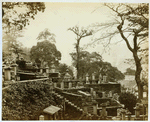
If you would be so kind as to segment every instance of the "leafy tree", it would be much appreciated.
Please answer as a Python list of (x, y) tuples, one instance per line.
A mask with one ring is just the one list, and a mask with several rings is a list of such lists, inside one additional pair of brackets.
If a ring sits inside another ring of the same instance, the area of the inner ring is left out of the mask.
[(88, 30), (83, 28), (80, 30), (81, 29), (77, 26), (67, 29), (71, 31), (75, 34), (76, 34), (77, 38), (76, 39), (77, 42), (75, 47), (76, 49), (77, 57), (76, 61), (77, 60), (76, 68), (77, 70), (77, 80), (79, 77), (79, 63), (80, 57), (79, 59), (80, 49), (80, 42), (82, 38), (92, 35), (92, 30)]
[(18, 42), (15, 43), (11, 45), (12, 51), (15, 55), (17, 55), (18, 60), (20, 56), (21, 55), (25, 55), (25, 53), (24, 53), (22, 48), (22, 44)]
[(30, 52), (31, 48), (23, 47), (22, 48), (22, 49), (25, 54), (26, 55), (22, 55), (23, 59), (27, 60), (25, 61), (30, 61)]
[(8, 60), (10, 57), (11, 61), (13, 61), (17, 58), (15, 57), (19, 58), (21, 56), (25, 55), (24, 51), (23, 50), (22, 43), (16, 40), (16, 36), (15, 38), (12, 34), (5, 34), (3, 37), (3, 52), (4, 56), (3, 54), (3, 60)]
[(46, 28), (46, 29), (39, 33), (38, 38), (37, 36), (37, 40), (41, 40), (41, 42), (39, 42), (38, 41), (37, 46), (33, 46), (31, 49), (30, 54), (31, 54), (30, 56), (32, 60), (33, 58), (36, 62), (36, 63), (40, 64), (39, 63), (47, 62), (50, 67), (52, 62), (53, 64), (53, 61), (55, 65), (58, 65), (59, 61), (61, 58), (61, 54), (57, 49), (54, 43), (53, 45), (53, 42), (55, 42), (55, 35), (52, 33)]
[(56, 44), (53, 44), (50, 42), (46, 40), (47, 41), (38, 42), (37, 45), (32, 47), (30, 52), (30, 56), (32, 60), (36, 60), (39, 59), (43, 64), (43, 62), (47, 62), (50, 67), (53, 61), (55, 65), (58, 65), (59, 63), (60, 58), (61, 60), (61, 55), (60, 51), (58, 51), (55, 45)]
[[(125, 4), (121, 3), (123, 4), (103, 4), (115, 13), (115, 21), (111, 21), (108, 23), (101, 24), (97, 24), (95, 25), (96, 29), (100, 32), (102, 32), (100, 38), (96, 38), (95, 42), (100, 41), (100, 42), (105, 40), (105, 39), (109, 40), (104, 42), (108, 43), (105, 45), (108, 46), (113, 38), (114, 36), (115, 38), (117, 34), (119, 34), (125, 43), (127, 47), (132, 54), (134, 59), (136, 68), (135, 75), (135, 79), (138, 87), (138, 91), (139, 99), (142, 99), (143, 97), (143, 87), (144, 83), (141, 80), (140, 76), (142, 69), (141, 61), (142, 59), (139, 55), (140, 50), (143, 48), (143, 44), (148, 42), (148, 31), (149, 13), (149, 7), (148, 3), (132, 4)], [(106, 29), (105, 33), (104, 30), (104, 29)]]
[(103, 65), (106, 65), (107, 66), (107, 70), (106, 73), (108, 81), (115, 82), (119, 80), (123, 80), (125, 77), (123, 73), (116, 68), (118, 67), (113, 67), (110, 63), (106, 62), (105, 61)]
[[(94, 63), (92, 67), (92, 62), (97, 61), (102, 61), (102, 59), (101, 55), (97, 54), (99, 53), (94, 52), (90, 54), (89, 52), (85, 51), (80, 51), (79, 57), (80, 59), (78, 63), (79, 67), (78, 73), (78, 77), (83, 78), (84, 78), (87, 72), (90, 72), (90, 74), (94, 72), (95, 70), (98, 71), (95, 69), (99, 67), (95, 66), (94, 67)], [(71, 56), (73, 61), (73, 66), (75, 66), (76, 68), (77, 64), (77, 53), (70, 53)]]
[[(115, 67), (113, 67), (110, 63), (106, 62), (103, 62), (102, 60), (102, 56), (96, 52), (94, 52), (90, 53), (86, 51), (82, 51), (80, 52), (79, 71), (79, 75), (80, 73), (79, 77), (84, 78), (87, 73), (91, 76), (92, 76), (92, 73), (95, 73), (95, 75), (98, 80), (100, 72), (102, 76), (105, 75), (109, 76), (107, 78), (108, 81), (115, 82), (115, 81), (124, 79), (124, 75)], [(77, 57), (76, 53), (70, 53), (71, 56), (73, 61), (73, 66), (76, 66), (76, 57)], [(106, 69), (107, 67), (107, 71), (105, 74), (103, 70)], [(101, 72), (100, 70), (101, 68)]]
[(58, 69), (61, 74), (61, 77), (63, 77), (67, 71), (68, 69), (68, 73), (73, 77), (74, 76), (73, 73), (73, 69), (69, 66), (66, 64), (59, 64)]
[(127, 67), (125, 74), (128, 75), (135, 75), (135, 70), (128, 68)]
[(137, 97), (133, 94), (129, 92), (125, 92), (120, 94), (119, 99), (120, 103), (125, 105), (125, 108), (128, 108), (129, 111), (133, 113), (134, 112), (134, 108), (137, 102)]
[[(2, 25), (10, 29), (12, 26), (16, 26), (18, 28), (16, 29), (22, 30), (24, 26), (25, 27), (28, 23), (29, 25), (29, 21), (32, 17), (33, 20), (35, 16), (38, 12), (42, 11), (43, 13), (45, 9), (45, 4), (42, 2), (2, 2), (2, 14), (3, 18), (2, 20), (4, 25)], [(22, 10), (20, 11), (24, 11), (22, 12), (21, 12), (17, 10), (18, 8)], [(11, 31), (7, 30), (5, 31), (9, 32)]]
[(55, 40), (55, 34), (51, 33), (47, 27), (44, 31), (40, 32), (37, 38), (39, 40), (45, 41), (46, 40), (53, 42), (57, 42)]

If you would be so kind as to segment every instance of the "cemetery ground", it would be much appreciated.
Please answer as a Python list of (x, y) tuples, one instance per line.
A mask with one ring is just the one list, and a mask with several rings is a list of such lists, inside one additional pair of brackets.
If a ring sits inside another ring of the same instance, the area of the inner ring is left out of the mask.
[[(100, 75), (99, 79), (95, 79), (95, 73), (93, 73), (91, 79), (87, 73), (85, 80), (81, 80), (73, 79), (71, 75), (66, 71), (62, 79), (57, 71), (55, 71), (54, 67), (50, 69), (46, 65), (46, 67), (35, 68), (31, 69), (29, 67), (25, 70), (14, 64), (10, 67), (4, 66), (3, 74), (5, 81), (3, 81), (2, 100), (2, 119), (5, 120), (147, 120), (148, 115), (147, 114), (147, 103), (141, 104), (143, 103), (137, 103), (137, 97), (132, 93), (136, 93), (136, 90), (122, 87), (120, 83), (116, 82), (109, 82), (106, 76), (102, 76)], [(125, 104), (121, 104), (122, 100)], [(124, 99), (129, 99), (127, 100), (124, 101)]]

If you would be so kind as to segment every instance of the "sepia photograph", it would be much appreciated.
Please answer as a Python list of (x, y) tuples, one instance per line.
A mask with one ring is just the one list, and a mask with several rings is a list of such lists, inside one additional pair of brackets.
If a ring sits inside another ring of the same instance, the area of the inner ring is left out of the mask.
[(50, 1), (44, 2), (16, 1), (11, 1), (7, 2), (1, 1), (1, 18), (2, 23), (1, 38), (2, 36), (1, 45), (1, 77), (2, 92), (1, 99), (1, 121), (31, 121), (58, 120), (71, 121), (75, 120), (82, 121), (86, 120), (97, 121), (148, 121), (148, 96), (149, 90), (148, 86), (149, 66), (149, 3), (143, 1), (134, 3), (124, 2), (106, 2), (98, 1), (94, 2), (90, 1), (68, 1), (64, 2)]

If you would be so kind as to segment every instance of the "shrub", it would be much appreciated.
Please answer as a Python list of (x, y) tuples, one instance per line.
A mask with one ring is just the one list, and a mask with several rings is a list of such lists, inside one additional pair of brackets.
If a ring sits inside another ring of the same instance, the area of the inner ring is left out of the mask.
[(127, 109), (133, 114), (134, 113), (134, 109), (133, 109), (135, 106), (137, 102), (137, 97), (133, 94), (129, 92), (124, 92), (126, 93), (121, 93), (119, 97), (119, 99), (120, 103), (125, 105), (125, 108), (129, 108)]
[(5, 120), (34, 120), (38, 119), (39, 114), (43, 111), (43, 109), (51, 105), (51, 104), (56, 105), (56, 104), (54, 101), (54, 99), (50, 91), (51, 91), (50, 85), (43, 82), (40, 82), (37, 81), (33, 82), (28, 82), (12, 84), (4, 93), (3, 91), (2, 110), (2, 119)]

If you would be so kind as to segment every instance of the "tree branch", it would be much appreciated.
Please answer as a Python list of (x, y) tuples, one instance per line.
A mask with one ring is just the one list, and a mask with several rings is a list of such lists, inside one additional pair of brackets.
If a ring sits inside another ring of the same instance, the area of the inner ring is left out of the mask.
[(133, 50), (130, 45), (128, 40), (124, 35), (122, 29), (122, 27), (124, 23), (124, 18), (123, 20), (122, 16), (120, 16), (122, 21), (120, 25), (117, 26), (118, 29), (121, 36), (125, 41), (129, 50), (132, 52), (133, 52)]

